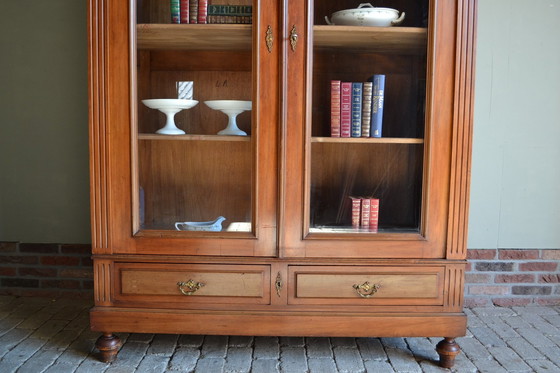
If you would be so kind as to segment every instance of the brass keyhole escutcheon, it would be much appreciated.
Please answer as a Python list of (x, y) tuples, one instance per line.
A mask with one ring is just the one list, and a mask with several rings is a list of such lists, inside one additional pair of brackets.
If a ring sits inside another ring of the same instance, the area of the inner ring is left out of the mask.
[(268, 52), (271, 53), (272, 51), (274, 38), (272, 29), (270, 25), (268, 25), (265, 36), (265, 40)]
[(186, 282), (178, 282), (177, 284), (181, 293), (188, 296), (192, 295), (202, 287), (206, 285), (205, 284), (200, 282), (195, 282), (194, 280), (190, 279)]
[(290, 42), (292, 51), (296, 52), (295, 51), (297, 45), (298, 37), (298, 35), (297, 30), (295, 25), (294, 24), (290, 32)]
[(370, 298), (380, 289), (381, 285), (379, 284), (371, 284), (367, 281), (361, 285), (355, 284), (353, 286), (359, 296), (365, 298)]

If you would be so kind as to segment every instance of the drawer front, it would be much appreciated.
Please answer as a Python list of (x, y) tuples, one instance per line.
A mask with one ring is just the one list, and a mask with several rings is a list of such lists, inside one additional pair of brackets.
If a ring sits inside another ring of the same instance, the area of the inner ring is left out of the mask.
[(443, 289), (444, 267), (418, 267), (358, 266), (354, 267), (344, 266), (290, 266), (289, 275), (291, 280), (289, 304), (365, 305), (443, 305)]
[(115, 266), (117, 282), (116, 300), (154, 303), (154, 301), (161, 302), (213, 303), (235, 303), (268, 304), (270, 300), (270, 270), (268, 265), (223, 265), (201, 264), (186, 265), (182, 264), (151, 264), (129, 263), (117, 263)]

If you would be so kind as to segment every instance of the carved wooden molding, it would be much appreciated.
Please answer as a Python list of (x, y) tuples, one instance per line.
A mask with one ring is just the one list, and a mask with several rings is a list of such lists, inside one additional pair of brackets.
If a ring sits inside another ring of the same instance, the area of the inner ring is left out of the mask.
[(458, 2), (456, 46), (456, 61), (454, 103), (454, 110), (452, 144), (450, 196), (447, 249), (447, 257), (451, 259), (466, 259), (466, 248), (470, 183), (471, 161), (472, 128), (473, 120), (475, 51), (476, 15), (476, 8), (477, 0), (463, 0)]
[(463, 303), (464, 272), (464, 265), (453, 265), (446, 268), (444, 287), (444, 306), (448, 312), (458, 312), (462, 311)]
[(88, 26), (89, 30), (88, 51), (89, 77), (88, 75), (89, 89), (89, 135), (90, 157), (90, 195), (92, 234), (92, 248), (94, 252), (101, 253), (108, 252), (109, 242), (109, 213), (107, 193), (109, 188), (108, 167), (107, 110), (105, 103), (107, 94), (107, 81), (106, 77), (107, 69), (107, 25), (102, 24), (102, 19), (107, 19), (105, 15), (106, 9), (104, 0), (90, 0), (88, 4)]
[(107, 306), (111, 305), (112, 301), (112, 275), (113, 265), (111, 261), (105, 260), (94, 260), (94, 290), (95, 306)]

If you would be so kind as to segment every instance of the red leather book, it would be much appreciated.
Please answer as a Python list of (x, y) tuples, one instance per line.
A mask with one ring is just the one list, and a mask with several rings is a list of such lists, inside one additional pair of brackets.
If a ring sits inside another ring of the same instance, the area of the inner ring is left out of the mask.
[(369, 198), (362, 198), (361, 203), (362, 204), (361, 209), (361, 217), (360, 226), (363, 228), (369, 228), (370, 226), (370, 204), (371, 202)]
[(332, 80), (331, 83), (331, 137), (340, 137), (341, 135), (340, 121), (341, 117), (341, 91), (340, 93), (341, 85), (341, 81), (337, 80)]
[(370, 231), (376, 233), (378, 232), (379, 210), (379, 199), (374, 198), (370, 198), (370, 218), (369, 227)]
[(351, 201), (351, 221), (352, 227), (357, 228), (359, 228), (360, 224), (361, 216), (361, 198), (354, 197), (350, 197)]
[(180, 0), (180, 23), (183, 24), (188, 24), (189, 22), (189, 11), (190, 5), (189, 0)]
[[(208, 0), (198, 0), (198, 9), (197, 22), (200, 24), (206, 24), (207, 22), (208, 2)], [(197, 0), (192, 0), (195, 1)]]
[(352, 115), (351, 111), (352, 105), (352, 82), (342, 82), (341, 85), (341, 137), (351, 137), (351, 123)]
[(189, 23), (194, 24), (198, 23), (198, 0), (190, 0), (189, 3)]

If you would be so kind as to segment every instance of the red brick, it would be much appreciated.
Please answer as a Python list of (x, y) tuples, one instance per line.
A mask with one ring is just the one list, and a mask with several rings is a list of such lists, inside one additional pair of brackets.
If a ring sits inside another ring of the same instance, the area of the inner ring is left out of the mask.
[(84, 280), (82, 283), (82, 288), (85, 289), (93, 289), (94, 287), (94, 283), (95, 282), (91, 281)]
[(472, 271), (472, 264), (473, 263), (469, 262), (466, 264), (465, 271), (468, 272)]
[(476, 307), (480, 307), (489, 305), (489, 301), (490, 302), (488, 298), (472, 297), (465, 297), (464, 304), (465, 307), (469, 308)]
[(494, 249), (470, 249), (468, 250), (467, 251), (467, 258), (475, 260), (476, 259), (481, 259), (488, 260), (495, 259), (496, 255), (496, 250)]
[(8, 267), (0, 267), (0, 276), (15, 276), (16, 274), (16, 268)]
[(538, 283), (560, 283), (560, 274), (547, 274), (543, 275), (541, 275), (540, 274)]
[(556, 250), (543, 250), (542, 253), (542, 259), (549, 260), (560, 260), (560, 249)]
[(64, 244), (62, 245), (61, 246), (61, 251), (62, 253), (71, 254), (78, 254), (91, 255), (91, 245), (87, 244)]
[(495, 283), (534, 283), (535, 281), (535, 275), (531, 274), (498, 274), (495, 278)]
[(560, 304), (560, 298), (538, 298), (537, 300), (536, 298), (536, 303), (540, 305), (547, 306), (559, 306)]
[(531, 298), (527, 298), (523, 297), (524, 298), (494, 298), (492, 299), (492, 303), (497, 306), (503, 307), (522, 306), (526, 306), (531, 303)]
[(538, 259), (539, 257), (539, 251), (537, 250), (499, 250), (499, 259), (521, 260), (534, 259)]
[(468, 287), (468, 294), (475, 295), (501, 295), (508, 294), (510, 289), (506, 286), (499, 286), (477, 285), (472, 285)]
[(37, 256), (26, 256), (14, 255), (12, 256), (0, 256), (0, 261), (1, 263), (22, 264), (38, 264), (38, 261)]
[(517, 295), (550, 295), (552, 292), (552, 288), (548, 286), (513, 286), (512, 289), (512, 294)]
[(39, 286), (39, 280), (33, 279), (11, 278), (5, 278), (0, 281), (1, 286), (4, 287), (20, 287), (35, 288)]
[(93, 278), (93, 269), (61, 269), (59, 273), (59, 277), (64, 278)]
[(21, 243), (19, 246), (19, 251), (22, 253), (57, 253), (59, 252), (59, 248), (58, 244), (54, 244), (32, 243)]
[(93, 267), (93, 260), (89, 256), (87, 257), (82, 257), (81, 260), (81, 266), (86, 267)]
[(57, 275), (57, 270), (52, 268), (44, 267), (38, 267), (30, 268), (25, 267), (17, 269), (20, 276), (44, 277), (56, 277)]
[(64, 266), (78, 266), (80, 262), (80, 258), (78, 257), (64, 256), (45, 256), (41, 258), (41, 264), (45, 265)]
[(541, 271), (552, 272), (556, 270), (558, 266), (559, 265), (555, 262), (529, 262), (527, 263), (523, 263), (519, 264), (519, 269), (522, 271)]
[(491, 283), (491, 275), (487, 274), (471, 273), (467, 273), (465, 276), (465, 281), (467, 284), (472, 283)]
[(17, 252), (17, 243), (15, 242), (0, 242), (0, 253), (13, 253)]

